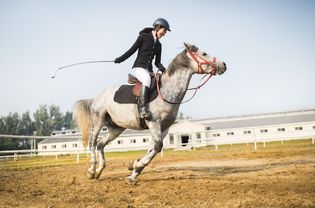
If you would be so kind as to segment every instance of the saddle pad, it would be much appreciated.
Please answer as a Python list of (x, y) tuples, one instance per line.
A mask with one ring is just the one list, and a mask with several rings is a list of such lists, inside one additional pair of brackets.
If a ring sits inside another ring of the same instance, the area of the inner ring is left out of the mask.
[[(137, 100), (138, 100), (136, 96), (134, 94), (133, 96), (132, 90), (134, 86), (135, 85), (122, 85), (115, 93), (114, 97), (114, 101), (121, 104), (137, 104)], [(149, 102), (153, 101), (158, 95), (157, 89), (155, 88), (149, 92)]]

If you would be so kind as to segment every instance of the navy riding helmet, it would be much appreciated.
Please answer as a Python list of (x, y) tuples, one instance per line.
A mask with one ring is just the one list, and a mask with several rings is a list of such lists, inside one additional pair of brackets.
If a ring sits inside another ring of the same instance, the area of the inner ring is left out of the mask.
[(154, 29), (156, 26), (161, 26), (168, 30), (169, 31), (171, 31), (170, 28), (168, 21), (163, 18), (159, 18), (155, 20), (153, 24)]

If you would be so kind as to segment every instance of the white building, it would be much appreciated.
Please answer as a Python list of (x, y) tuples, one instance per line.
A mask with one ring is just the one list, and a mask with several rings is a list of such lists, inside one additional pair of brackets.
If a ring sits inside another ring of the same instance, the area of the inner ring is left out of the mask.
[[(315, 109), (307, 110), (275, 113), (240, 116), (206, 119), (194, 119), (178, 121), (170, 127), (169, 133), (164, 140), (164, 148), (179, 148), (187, 146), (193, 146), (197, 147), (211, 145), (257, 142), (263, 142), (293, 139), (315, 138)], [(80, 132), (73, 130), (67, 130), (65, 131), (56, 131), (52, 133), (51, 138), (41, 141), (38, 145), (39, 153), (44, 154), (50, 151), (59, 151), (64, 152), (74, 150), (84, 150), (83, 146), (80, 140)], [(105, 151), (123, 151), (147, 149), (151, 141), (151, 137), (148, 130), (141, 131), (129, 130), (125, 130), (120, 136), (105, 147)], [(101, 131), (100, 136), (106, 134), (106, 126)]]

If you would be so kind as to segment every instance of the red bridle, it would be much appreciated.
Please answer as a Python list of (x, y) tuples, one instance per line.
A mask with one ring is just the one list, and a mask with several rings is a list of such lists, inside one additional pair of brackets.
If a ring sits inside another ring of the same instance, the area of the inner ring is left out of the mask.
[[(188, 52), (192, 58), (198, 65), (198, 69), (197, 73), (200, 74), (205, 74), (205, 72), (202, 67), (202, 65), (209, 65), (213, 68), (211, 72), (209, 74), (215, 75), (217, 72), (217, 67), (215, 63), (216, 63), (216, 57), (213, 57), (213, 58), (212, 62), (205, 59), (200, 56), (196, 53), (189, 50), (188, 51)], [(198, 58), (202, 60), (202, 62), (199, 61)]]
[[(191, 90), (195, 90), (195, 91), (190, 99), (186, 100), (187, 101), (176, 103), (178, 102), (172, 102), (165, 99), (162, 95), (160, 91), (160, 88), (158, 80), (156, 78), (156, 83), (159, 96), (166, 102), (170, 104), (182, 104), (190, 101), (196, 94), (198, 89), (199, 89), (208, 82), (208, 81), (211, 77), (217, 73), (217, 67), (215, 63), (216, 63), (216, 57), (213, 57), (213, 58), (212, 62), (205, 59), (201, 57), (196, 53), (192, 52), (188, 50), (188, 52), (193, 59), (195, 60), (198, 65), (198, 69), (197, 73), (200, 74), (206, 74), (201, 78), (200, 82), (201, 81), (208, 75), (209, 75), (207, 79), (201, 84), (196, 87), (191, 88), (187, 89), (188, 91)], [(205, 72), (202, 67), (202, 65), (209, 65), (213, 68), (210, 73), (205, 73)], [(202, 60), (204, 61), (202, 62), (198, 61), (197, 57)]]

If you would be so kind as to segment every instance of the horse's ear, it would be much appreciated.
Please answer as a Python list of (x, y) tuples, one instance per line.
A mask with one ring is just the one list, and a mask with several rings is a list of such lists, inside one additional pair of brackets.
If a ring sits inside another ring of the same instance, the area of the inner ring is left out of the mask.
[(196, 52), (198, 51), (198, 48), (195, 46), (184, 42), (184, 45), (187, 51), (191, 51)]
[(189, 44), (184, 42), (184, 45), (187, 50), (190, 50), (191, 49), (191, 45)]

